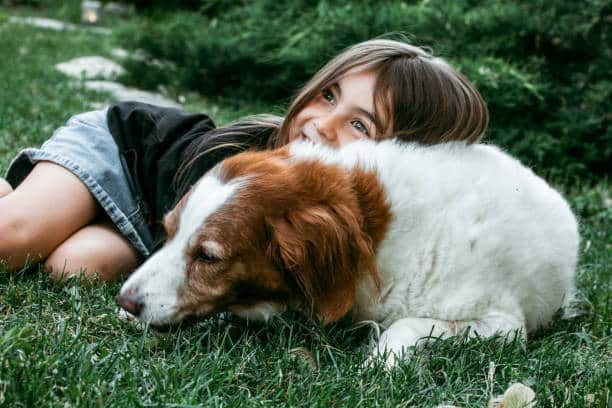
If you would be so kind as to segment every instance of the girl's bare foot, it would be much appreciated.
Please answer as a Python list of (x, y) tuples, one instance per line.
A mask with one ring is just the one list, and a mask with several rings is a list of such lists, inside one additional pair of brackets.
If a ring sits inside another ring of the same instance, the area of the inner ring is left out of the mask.
[(0, 197), (2, 197), (7, 195), (13, 191), (13, 189), (11, 186), (5, 179), (1, 178), (0, 179)]

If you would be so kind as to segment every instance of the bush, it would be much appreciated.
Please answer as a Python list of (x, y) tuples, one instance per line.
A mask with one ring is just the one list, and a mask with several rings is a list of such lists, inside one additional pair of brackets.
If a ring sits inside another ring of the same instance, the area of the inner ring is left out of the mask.
[(155, 11), (159, 9), (163, 10), (180, 9), (186, 9), (197, 10), (200, 6), (200, 0), (123, 0), (122, 3), (135, 5), (134, 6), (138, 9), (142, 11)]
[(33, 10), (35, 15), (43, 16), (50, 18), (55, 18), (70, 21), (74, 23), (79, 23), (81, 15), (81, 0), (63, 0), (59, 2), (56, 0), (0, 0), (0, 7), (8, 7), (23, 8), (29, 15)]
[(41, 0), (0, 0), (0, 6), (22, 6), (37, 7), (41, 6)]
[(609, 62), (612, 51), (610, 44), (611, 0), (592, 0), (585, 2), (538, 0), (520, 3), (509, 0), (466, 0), (451, 2), (441, 0), (413, 3), (398, 1), (379, 2), (355, 1), (348, 4), (322, 0), (260, 0), (253, 2), (208, 1), (200, 1), (199, 12), (181, 12), (144, 19), (119, 33), (121, 40), (130, 47), (142, 50), (149, 58), (130, 63), (131, 80), (142, 86), (154, 87), (162, 83), (195, 90), (210, 95), (227, 95), (238, 98), (260, 99), (269, 102), (286, 102), (305, 81), (332, 56), (348, 45), (394, 31), (406, 33), (413, 43), (432, 47), (436, 54), (450, 61), (478, 86), (489, 105), (492, 119), (488, 139), (506, 148), (539, 171), (546, 171), (557, 177), (596, 177), (608, 174), (612, 155), (612, 134), (610, 129), (612, 90)]

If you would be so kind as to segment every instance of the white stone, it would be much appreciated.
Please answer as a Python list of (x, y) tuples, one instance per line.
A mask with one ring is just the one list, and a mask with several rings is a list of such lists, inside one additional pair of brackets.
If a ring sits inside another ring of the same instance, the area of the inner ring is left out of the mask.
[(139, 89), (126, 87), (120, 83), (109, 81), (85, 81), (84, 85), (87, 89), (110, 93), (115, 101), (137, 101), (156, 105), (160, 106), (180, 108), (182, 106), (174, 101), (159, 94), (141, 90)]
[(126, 5), (121, 3), (115, 2), (109, 2), (105, 4), (103, 9), (105, 13), (122, 17), (128, 17), (134, 13), (134, 7), (131, 5)]
[(87, 27), (86, 30), (96, 33), (106, 35), (110, 35), (112, 32), (113, 31), (109, 28), (101, 27)]
[(61, 63), (55, 65), (55, 68), (67, 75), (72, 77), (79, 78), (92, 79), (96, 78), (109, 79), (113, 78), (124, 73), (123, 67), (108, 59), (98, 56), (84, 56)]
[(45, 18), (27, 17), (18, 17), (12, 16), (9, 18), (9, 22), (14, 23), (19, 23), (29, 25), (36, 27), (49, 29), (57, 31), (68, 30), (76, 28), (74, 25), (57, 20)]
[(81, 28), (96, 33), (108, 35), (111, 34), (112, 30), (104, 27), (83, 27), (53, 19), (33, 17), (19, 17), (11, 16), (8, 21), (15, 24), (24, 24), (39, 28), (48, 29), (56, 31), (73, 30)]
[(128, 51), (124, 49), (120, 48), (112, 48), (110, 52), (113, 57), (120, 59), (124, 59), (128, 57), (129, 55)]

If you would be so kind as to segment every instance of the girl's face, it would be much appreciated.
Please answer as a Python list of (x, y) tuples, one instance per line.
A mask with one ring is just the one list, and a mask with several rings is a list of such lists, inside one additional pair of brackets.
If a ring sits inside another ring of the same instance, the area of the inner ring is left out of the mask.
[(361, 138), (376, 138), (381, 130), (376, 128), (375, 121), (374, 88), (377, 76), (373, 71), (349, 72), (336, 83), (323, 90), (314, 98), (295, 116), (290, 131), (289, 140), (310, 140), (316, 143), (323, 143), (335, 147), (339, 147)]

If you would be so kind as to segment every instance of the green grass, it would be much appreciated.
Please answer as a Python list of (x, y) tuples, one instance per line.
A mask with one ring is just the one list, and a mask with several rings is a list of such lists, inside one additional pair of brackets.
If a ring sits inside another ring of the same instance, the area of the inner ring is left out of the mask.
[[(491, 396), (502, 393), (511, 383), (522, 382), (535, 389), (540, 406), (610, 407), (612, 374), (611, 292), (612, 268), (612, 212), (607, 180), (593, 185), (557, 186), (566, 194), (580, 218), (582, 241), (577, 284), (593, 307), (585, 316), (556, 322), (549, 328), (536, 333), (527, 343), (453, 339), (431, 343), (389, 375), (379, 368), (359, 371), (368, 339), (367, 329), (351, 330), (348, 321), (325, 328), (292, 315), (266, 326), (221, 323), (211, 320), (175, 330), (171, 335), (161, 336), (119, 321), (115, 301), (118, 285), (56, 285), (43, 272), (32, 269), (11, 275), (0, 265), (0, 407), (69, 406), (258, 406), (263, 405), (344, 406), (367, 405), (398, 406), (433, 406), (443, 403), (483, 408)], [(72, 114), (90, 109), (92, 104), (108, 101), (106, 95), (86, 91), (54, 70), (52, 65), (80, 55), (108, 55), (114, 39), (82, 30), (68, 33), (38, 30), (6, 23), (6, 10), (0, 9), (0, 45), (4, 59), (0, 66), (0, 170), (3, 174), (10, 160), (21, 147), (40, 144)], [(266, 109), (243, 102), (210, 100), (186, 93), (187, 109), (210, 111), (221, 123), (246, 113), (258, 113)]]

